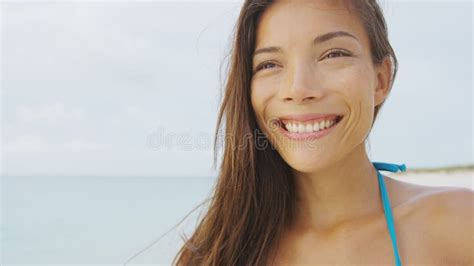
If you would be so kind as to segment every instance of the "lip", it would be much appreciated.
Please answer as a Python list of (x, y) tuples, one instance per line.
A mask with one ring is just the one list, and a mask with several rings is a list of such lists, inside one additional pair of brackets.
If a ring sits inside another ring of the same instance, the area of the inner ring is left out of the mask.
[[(335, 124), (329, 128), (327, 128), (321, 131), (308, 133), (293, 133), (288, 131), (283, 128), (284, 126), (281, 122), (279, 126), (278, 127), (278, 131), (285, 136), (290, 139), (295, 140), (311, 140), (320, 139), (325, 136), (329, 134), (336, 128), (337, 128), (340, 123), (343, 119), (343, 115), (326, 115), (322, 116), (319, 116), (315, 121), (319, 120), (323, 120), (323, 119), (336, 117), (340, 116), (336, 124)], [(307, 119), (310, 116), (305, 116), (306, 120), (297, 120), (299, 121), (303, 121), (314, 120), (313, 118)], [(296, 120), (294, 119), (289, 119), (292, 120)]]

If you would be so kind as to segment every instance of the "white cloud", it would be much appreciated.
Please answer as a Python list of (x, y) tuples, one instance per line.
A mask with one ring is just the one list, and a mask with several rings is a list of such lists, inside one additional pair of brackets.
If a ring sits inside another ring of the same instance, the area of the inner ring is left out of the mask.
[(40, 152), (49, 150), (49, 144), (41, 137), (37, 135), (24, 135), (18, 137), (14, 140), (10, 142), (8, 141), (4, 142), (4, 153), (25, 153)]
[(69, 141), (64, 143), (63, 143), (58, 147), (63, 151), (74, 152), (95, 151), (97, 151), (102, 150), (107, 148), (107, 145), (96, 143), (88, 140), (82, 139), (73, 139)]
[(146, 117), (150, 115), (150, 113), (147, 113), (142, 107), (135, 105), (134, 105), (129, 104), (124, 106), (124, 111), (127, 116), (137, 120), (142, 120)]
[(12, 140), (3, 142), (3, 146), (5, 155), (27, 155), (39, 153), (63, 152), (81, 152), (98, 151), (106, 149), (107, 145), (98, 143), (82, 138), (76, 138), (57, 143), (47, 139), (38, 134), (26, 134), (17, 137)]
[(71, 121), (77, 121), (85, 119), (85, 110), (81, 108), (66, 108), (63, 103), (55, 102), (56, 103), (36, 107), (21, 105), (16, 108), (16, 114), (18, 121), (22, 124), (35, 124), (39, 123), (58, 124)]

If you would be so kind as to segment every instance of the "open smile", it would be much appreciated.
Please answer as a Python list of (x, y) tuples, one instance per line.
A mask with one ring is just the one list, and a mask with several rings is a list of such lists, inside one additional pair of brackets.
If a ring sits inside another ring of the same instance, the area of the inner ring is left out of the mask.
[(343, 116), (341, 115), (327, 115), (323, 116), (319, 115), (318, 118), (313, 118), (309, 116), (296, 117), (288, 118), (280, 118), (277, 122), (279, 128), (279, 132), (291, 139), (298, 140), (318, 139), (323, 137), (329, 134), (338, 124), (342, 120)]

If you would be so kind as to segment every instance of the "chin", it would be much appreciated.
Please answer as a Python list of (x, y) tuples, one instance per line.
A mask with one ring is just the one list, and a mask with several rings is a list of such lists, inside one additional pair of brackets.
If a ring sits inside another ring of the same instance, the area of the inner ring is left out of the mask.
[(282, 157), (291, 168), (299, 172), (305, 173), (309, 173), (316, 172), (326, 166), (330, 163), (327, 159), (323, 158), (318, 154), (313, 153), (306, 153), (299, 151), (295, 151), (290, 154), (286, 154)]

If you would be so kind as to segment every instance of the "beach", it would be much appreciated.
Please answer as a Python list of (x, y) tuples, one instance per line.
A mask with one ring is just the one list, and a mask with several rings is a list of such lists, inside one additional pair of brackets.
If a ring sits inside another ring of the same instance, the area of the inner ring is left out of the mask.
[(461, 170), (459, 171), (436, 171), (430, 172), (426, 171), (416, 172), (405, 172), (393, 174), (393, 173), (387, 174), (397, 180), (410, 183), (429, 186), (433, 186), (440, 187), (438, 186), (461, 187), (469, 188), (474, 191), (474, 170)]

